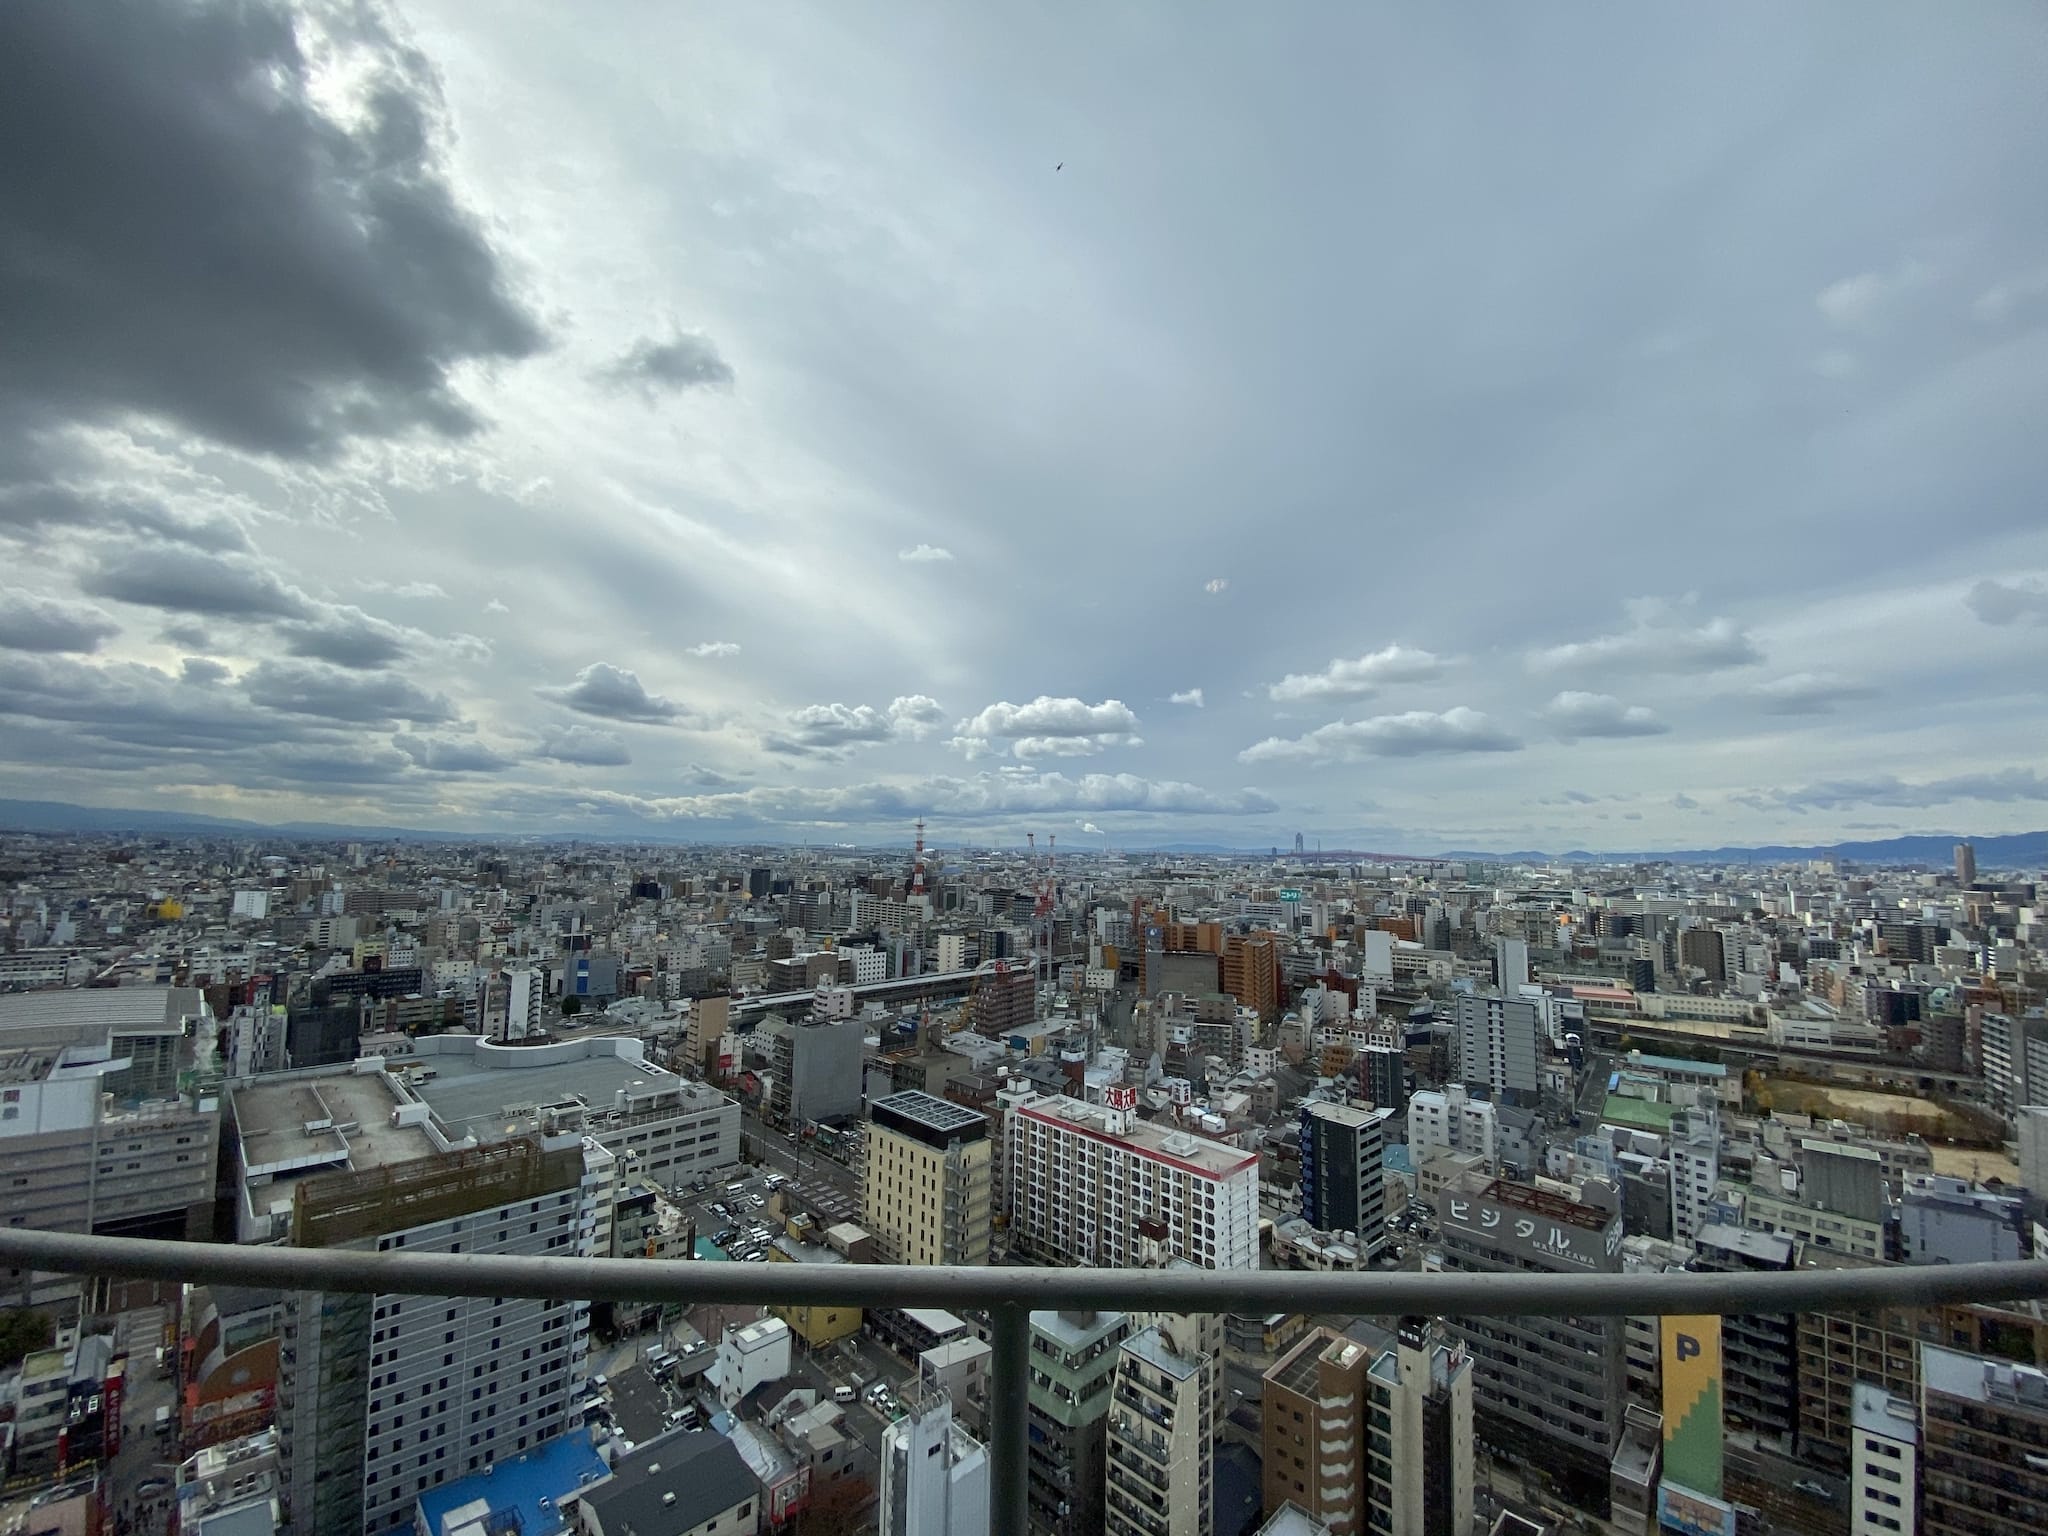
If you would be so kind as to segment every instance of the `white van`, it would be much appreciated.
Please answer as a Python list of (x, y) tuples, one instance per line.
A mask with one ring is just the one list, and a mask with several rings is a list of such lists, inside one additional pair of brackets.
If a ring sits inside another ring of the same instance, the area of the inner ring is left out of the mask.
[(856, 1401), (856, 1391), (852, 1386), (840, 1385), (834, 1388), (834, 1402), (838, 1404), (850, 1404)]

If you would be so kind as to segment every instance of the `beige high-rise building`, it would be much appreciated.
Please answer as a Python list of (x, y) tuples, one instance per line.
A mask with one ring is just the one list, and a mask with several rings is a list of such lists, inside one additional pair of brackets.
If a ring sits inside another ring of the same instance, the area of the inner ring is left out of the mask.
[(1104, 1528), (1108, 1536), (1208, 1536), (1212, 1529), (1213, 1457), (1207, 1387), (1211, 1357), (1186, 1350), (1160, 1326), (1144, 1329), (1120, 1345), (1109, 1420)]
[(863, 1175), (863, 1224), (875, 1238), (881, 1263), (983, 1266), (988, 1262), (993, 1188), (992, 1145), (987, 1136), (987, 1118), (977, 1111), (914, 1089), (889, 1096), (873, 1105)]

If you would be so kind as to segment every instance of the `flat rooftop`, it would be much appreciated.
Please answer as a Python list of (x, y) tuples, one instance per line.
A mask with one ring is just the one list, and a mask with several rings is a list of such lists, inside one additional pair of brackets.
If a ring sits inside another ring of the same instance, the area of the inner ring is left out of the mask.
[(1220, 1179), (1257, 1166), (1257, 1154), (1131, 1116), (1122, 1134), (1109, 1129), (1115, 1110), (1053, 1095), (1044, 1095), (1017, 1106), (1014, 1114), (1139, 1152), (1148, 1157), (1169, 1162), (1207, 1178)]
[(409, 1081), (413, 1093), (431, 1108), (453, 1141), (472, 1134), (481, 1142), (531, 1131), (537, 1106), (574, 1100), (599, 1113), (611, 1108), (620, 1089), (637, 1099), (672, 1091), (680, 1096), (673, 1109), (677, 1115), (713, 1109), (725, 1101), (724, 1096), (657, 1066), (608, 1054), (596, 1054), (568, 1061), (547, 1061), (536, 1056), (533, 1064), (484, 1065), (458, 1056), (430, 1056), (421, 1058), (437, 1075), (423, 1082), (416, 1073)]
[(943, 1148), (947, 1142), (979, 1140), (987, 1135), (987, 1119), (981, 1112), (922, 1091), (910, 1090), (890, 1095), (871, 1106), (871, 1118), (876, 1125), (898, 1131), (928, 1144)]
[(325, 1073), (283, 1076), (277, 1081), (261, 1078), (230, 1088), (235, 1120), (241, 1134), (244, 1162), (251, 1173), (305, 1171), (342, 1165), (356, 1172), (430, 1156), (437, 1150), (427, 1133), (417, 1126), (391, 1126), (389, 1117), (400, 1101), (380, 1074), (359, 1074), (347, 1069)]
[(1141, 1331), (1123, 1342), (1122, 1347), (1137, 1358), (1161, 1371), (1175, 1380), (1184, 1380), (1196, 1374), (1199, 1364), (1176, 1353), (1155, 1325)]
[(71, 1027), (87, 1030), (111, 1029), (123, 1032), (181, 1028), (184, 1017), (204, 1010), (204, 994), (197, 988), (138, 986), (58, 989), (0, 995), (0, 1031), (18, 1028)]

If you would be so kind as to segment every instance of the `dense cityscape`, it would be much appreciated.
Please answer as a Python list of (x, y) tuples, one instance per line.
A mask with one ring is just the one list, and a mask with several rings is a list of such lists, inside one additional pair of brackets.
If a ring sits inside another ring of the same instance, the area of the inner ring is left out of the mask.
[(1631, 6), (727, 3), (422, 0), (0, 0), (0, 1536), (2048, 1536), (2048, 199), (2048, 10), (2037, 0)]
[[(1477, 1273), (1803, 1270), (2019, 1259), (2048, 1250), (2048, 968), (2037, 872), (1980, 869), (1967, 842), (1947, 868), (1327, 860), (1302, 849), (1224, 858), (925, 846), (885, 850), (16, 835), (1, 842), (8, 1225), (217, 1243), (604, 1257), (654, 1264), (978, 1265)], [(8, 1271), (7, 1528), (322, 1532), (987, 1530), (987, 1319), (928, 1307), (656, 1307), (339, 1295), (88, 1279)], [(1046, 1533), (1651, 1532), (1676, 1495), (1752, 1531), (1986, 1533), (2048, 1490), (2048, 1316), (1990, 1298), (1930, 1313), (1728, 1317), (1716, 1340), (1710, 1419), (1674, 1436), (1674, 1367), (1659, 1321), (1042, 1311), (1031, 1318), (1030, 1526)]]

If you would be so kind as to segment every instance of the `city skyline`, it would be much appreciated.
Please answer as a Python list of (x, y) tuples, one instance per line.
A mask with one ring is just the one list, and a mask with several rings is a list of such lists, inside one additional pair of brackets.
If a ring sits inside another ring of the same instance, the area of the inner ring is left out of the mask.
[(1166, 12), (945, 18), (832, 11), (617, 17), (420, 4), (348, 13), (163, 8), (110, 25), (89, 4), (0, 11), (0, 128), (41, 150), (0, 168), (0, 287), (12, 336), (0, 372), (0, 796), (288, 822), (893, 845), (924, 815), (956, 846), (1056, 831), (1064, 848), (1180, 843), (1389, 851), (1693, 848), (2033, 830), (2048, 820), (2039, 647), (2048, 619), (2048, 534), (2032, 504), (2048, 464), (2048, 215), (2031, 191), (2048, 124), (2048, 36), (2023, 6), (1946, 16), (1862, 6), (1657, 18), (1381, 15), (1177, 26)]

